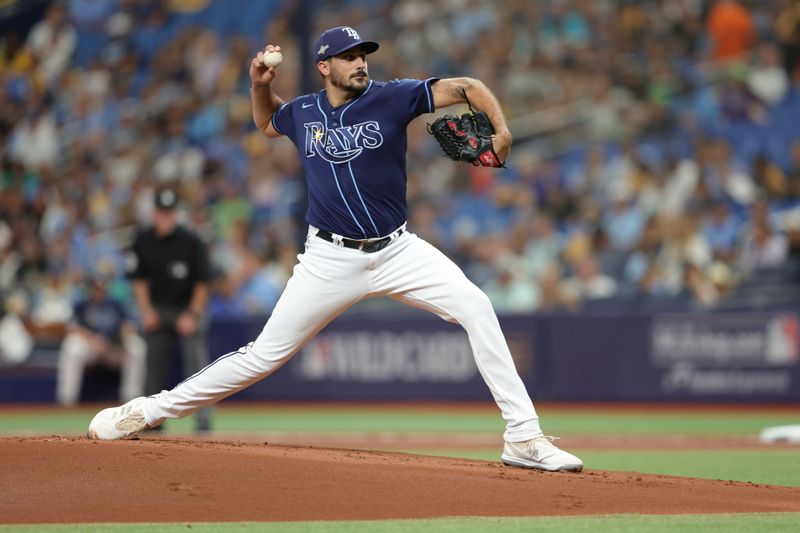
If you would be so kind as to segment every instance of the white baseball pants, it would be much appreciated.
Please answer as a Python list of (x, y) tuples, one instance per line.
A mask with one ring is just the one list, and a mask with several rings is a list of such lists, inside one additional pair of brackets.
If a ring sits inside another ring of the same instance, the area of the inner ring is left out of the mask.
[(221, 357), (171, 390), (149, 397), (144, 404), (145, 421), (153, 427), (170, 418), (181, 418), (239, 391), (269, 375), (287, 361), (331, 321), (358, 301), (371, 297), (385, 295), (412, 306), (430, 311), (449, 321), (459, 323), (467, 332), (478, 369), (488, 386), (507, 424), (504, 437), (509, 442), (524, 441), (541, 435), (538, 418), (532, 402), (516, 370), (508, 347), (488, 297), (465, 276), (458, 266), (433, 246), (409, 232), (404, 232), (383, 250), (370, 254), (333, 244), (315, 236), (316, 228), (310, 228), (304, 253), (298, 256), (299, 261), (271, 316), (255, 341)]
[[(103, 354), (97, 352), (82, 334), (76, 332), (72, 332), (67, 334), (62, 342), (59, 352), (56, 393), (56, 398), (61, 405), (72, 406), (78, 403), (86, 367), (100, 360)], [(137, 335), (123, 335), (123, 346), (119, 348), (122, 353), (119, 398), (125, 402), (142, 395), (145, 375), (145, 344), (143, 339)]]

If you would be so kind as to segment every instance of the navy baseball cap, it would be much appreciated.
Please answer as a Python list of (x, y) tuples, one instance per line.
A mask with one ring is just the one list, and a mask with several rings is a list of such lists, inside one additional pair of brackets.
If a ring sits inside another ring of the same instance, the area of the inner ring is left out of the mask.
[(332, 56), (339, 54), (356, 46), (362, 45), (366, 54), (370, 54), (376, 51), (379, 47), (378, 42), (362, 40), (357, 31), (350, 27), (346, 26), (339, 26), (327, 30), (320, 35), (315, 44), (314, 49), (317, 61), (322, 61)]
[(155, 207), (160, 210), (172, 210), (176, 208), (179, 200), (177, 191), (171, 187), (162, 187), (155, 191), (154, 199)]

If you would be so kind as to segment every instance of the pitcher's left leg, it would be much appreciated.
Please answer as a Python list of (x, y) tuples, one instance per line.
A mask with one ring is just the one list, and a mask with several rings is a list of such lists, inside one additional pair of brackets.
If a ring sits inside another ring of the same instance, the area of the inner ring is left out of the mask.
[(517, 372), (508, 346), (488, 297), (465, 276), (459, 267), (433, 246), (409, 233), (387, 248), (372, 278), (373, 288), (409, 305), (430, 311), (449, 321), (459, 323), (466, 330), (478, 369), (489, 388), (507, 423), (504, 439), (511, 442), (525, 441), (542, 435), (537, 414), (523, 382)]

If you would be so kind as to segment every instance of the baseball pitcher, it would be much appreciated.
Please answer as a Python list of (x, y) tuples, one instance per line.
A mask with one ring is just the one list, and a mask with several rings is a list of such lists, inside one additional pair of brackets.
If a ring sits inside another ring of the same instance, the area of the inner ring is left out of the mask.
[(305, 248), (284, 291), (263, 330), (254, 341), (222, 357), (171, 390), (99, 412), (89, 425), (89, 438), (120, 439), (173, 418), (181, 418), (218, 401), (270, 375), (343, 311), (362, 299), (384, 295), (461, 325), (467, 332), (477, 365), (506, 422), (502, 460), (509, 465), (553, 471), (581, 471), (582, 460), (558, 448), (541, 431), (537, 413), (514, 364), (490, 301), (449, 258), (407, 229), (406, 176), (407, 125), (416, 117), (450, 105), (467, 103), (478, 111), (459, 116), (448, 115), (428, 126), (449, 158), (484, 166), (501, 167), (508, 155), (512, 139), (497, 100), (483, 82), (468, 78), (378, 81), (370, 79), (366, 56), (378, 50), (379, 43), (362, 39), (352, 27), (336, 27), (323, 32), (314, 45), (316, 66), (324, 81), (324, 90), (285, 101), (273, 92), (271, 85), (276, 76), (280, 47), (269, 45), (253, 58), (250, 67), (253, 118), (257, 127), (268, 137), (288, 136), (297, 148), (308, 184), (308, 232)]

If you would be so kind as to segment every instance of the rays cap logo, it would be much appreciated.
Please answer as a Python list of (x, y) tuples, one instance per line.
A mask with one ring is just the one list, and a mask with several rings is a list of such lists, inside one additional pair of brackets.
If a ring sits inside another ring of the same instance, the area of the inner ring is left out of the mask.
[(356, 30), (347, 26), (339, 26), (327, 30), (320, 35), (315, 44), (314, 49), (317, 61), (322, 61), (359, 45), (362, 45), (366, 54), (370, 54), (376, 51), (379, 47), (378, 42), (362, 40), (360, 36)]

